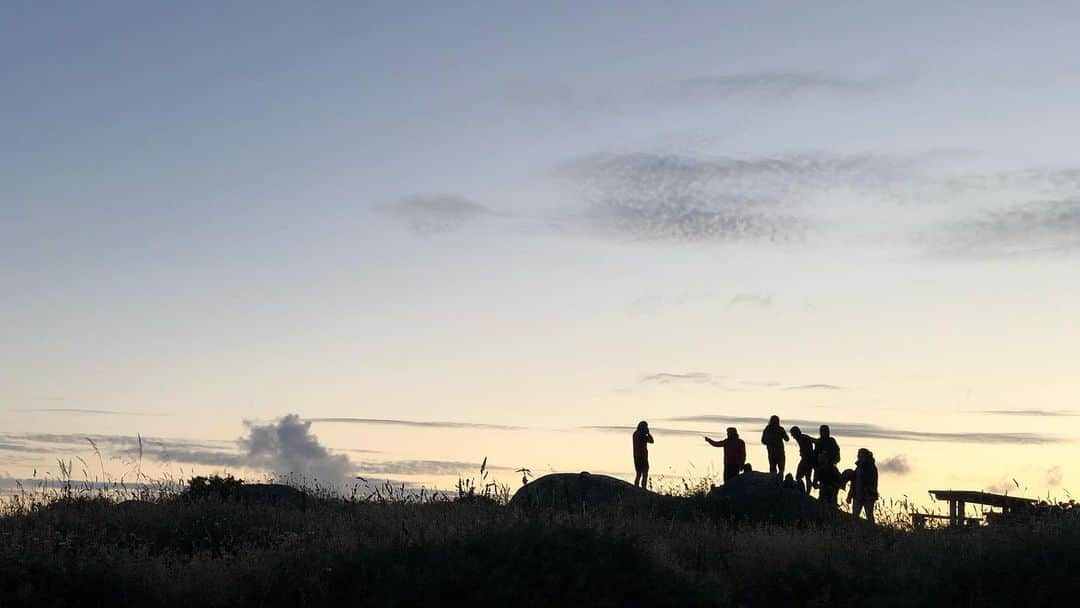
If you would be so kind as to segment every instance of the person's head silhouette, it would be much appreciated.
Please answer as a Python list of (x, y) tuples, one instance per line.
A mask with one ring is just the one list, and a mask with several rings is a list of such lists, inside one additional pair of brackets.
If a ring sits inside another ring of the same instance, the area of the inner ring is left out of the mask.
[(821, 437), (826, 438), (830, 436), (830, 429), (828, 425), (824, 424), (820, 426), (819, 431)]
[(637, 426), (637, 430), (643, 432), (648, 432), (648, 422), (643, 420), (639, 422)]
[(727, 430), (727, 436), (729, 439), (733, 439), (738, 438), (738, 433), (736, 428), (734, 427), (728, 427)]
[(769, 425), (772, 426), (778, 426), (780, 425), (780, 421), (779, 416), (776, 415), (772, 415), (769, 420)]
[(796, 426), (792, 426), (790, 430), (790, 432), (792, 436), (797, 437), (801, 436), (802, 434), (800, 427)]

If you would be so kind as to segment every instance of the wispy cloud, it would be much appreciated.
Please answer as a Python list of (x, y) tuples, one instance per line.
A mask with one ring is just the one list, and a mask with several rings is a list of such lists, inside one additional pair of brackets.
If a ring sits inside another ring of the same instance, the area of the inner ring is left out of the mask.
[(138, 458), (164, 463), (179, 463), (228, 468), (242, 468), (268, 471), (280, 476), (293, 475), (328, 483), (336, 483), (350, 478), (354, 467), (348, 456), (327, 449), (310, 430), (310, 423), (292, 414), (268, 423), (245, 422), (246, 435), (237, 440), (199, 440), (133, 436), (32, 433), (1, 434), (0, 450), (51, 456), (57, 455), (72, 456), (98, 448), (108, 457), (129, 461)]
[(1073, 410), (1053, 410), (1031, 409), (1002, 409), (998, 410), (968, 410), (963, 413), (1011, 416), (1040, 417), (1069, 417), (1080, 416), (1080, 412)]
[(830, 384), (824, 384), (821, 383), (817, 384), (809, 384), (790, 386), (784, 388), (785, 391), (838, 391), (847, 390), (846, 387)]
[(685, 372), (679, 373), (661, 372), (642, 376), (638, 383), (645, 384), (675, 384), (679, 383), (702, 384), (709, 384), (722, 377), (704, 372)]
[(741, 306), (749, 306), (764, 309), (771, 308), (773, 299), (771, 295), (759, 294), (737, 294), (728, 302), (728, 308), (733, 308)]
[(72, 408), (28, 408), (26, 409), (17, 409), (11, 411), (30, 413), (44, 413), (67, 414), (90, 415), (105, 415), (128, 416), (160, 416), (164, 414), (115, 410)]
[(1080, 195), (1069, 198), (1020, 204), (1002, 209), (985, 211), (973, 218), (948, 223), (935, 236), (932, 249), (936, 254), (954, 257), (994, 258), (1051, 253), (1071, 252), (1080, 250)]
[(580, 219), (587, 228), (599, 235), (636, 240), (681, 241), (738, 241), (749, 240), (790, 241), (804, 238), (810, 226), (808, 220), (797, 212), (793, 194), (826, 175), (851, 171), (843, 168), (849, 161), (832, 161), (809, 157), (741, 160), (727, 159), (714, 160), (675, 155), (634, 153), (582, 158), (565, 165), (560, 172), (580, 185), (586, 208)]
[(426, 233), (450, 232), (461, 228), (472, 221), (488, 216), (495, 216), (495, 212), (482, 205), (458, 196), (441, 194), (443, 195), (420, 195), (403, 198), (395, 203), (378, 207), (383, 213), (405, 222), (416, 231)]
[(0, 435), (0, 452), (15, 452), (33, 455), (39, 458), (72, 457), (99, 449), (111, 460), (131, 461), (140, 457), (153, 462), (193, 464), (221, 467), (232, 467), (245, 466), (245, 462), (237, 450), (236, 440), (208, 440), (150, 437), (142, 437), (141, 444), (138, 436), (117, 435), (24, 433)]
[(374, 425), (399, 426), (430, 428), (503, 430), (511, 431), (524, 430), (528, 427), (504, 425), (449, 421), (424, 421), (376, 418), (334, 417), (311, 417), (304, 420), (314, 423), (332, 423)]
[[(358, 465), (360, 475), (376, 474), (381, 475), (406, 476), (419, 476), (423, 475), (444, 476), (474, 473), (479, 471), (481, 462), (448, 461), (438, 460), (393, 460), (385, 461), (364, 462)], [(488, 464), (485, 469), (496, 471), (513, 471), (515, 467), (507, 467)]]
[(721, 102), (754, 104), (787, 102), (825, 96), (836, 98), (861, 98), (868, 94), (904, 83), (911, 79), (912, 71), (898, 71), (867, 78), (855, 78), (834, 73), (827, 70), (804, 70), (781, 69), (697, 75), (638, 83), (592, 87), (575, 87), (563, 84), (532, 82), (518, 82), (506, 88), (505, 95), (512, 102), (533, 107), (547, 108), (563, 113), (585, 113), (592, 116), (600, 116), (632, 108), (665, 108)]
[[(709, 433), (695, 430), (667, 428), (650, 425), (650, 431), (657, 436), (669, 435), (678, 436), (701, 436)], [(623, 433), (632, 433), (636, 428), (635, 426), (613, 425), (590, 425), (579, 427), (584, 430)]]
[[(0, 435), (7, 441), (38, 451), (81, 449), (87, 447), (91, 441), (100, 446), (121, 449), (139, 446), (139, 438), (135, 435), (122, 435), (27, 433), (7, 433)], [(235, 441), (223, 440), (204, 440), (145, 436), (141, 438), (144, 445), (170, 446), (179, 449), (218, 449), (235, 445)]]
[(912, 189), (910, 183), (935, 156), (929, 153), (905, 158), (884, 156), (811, 153), (742, 158), (707, 158), (687, 155), (640, 152), (583, 157), (564, 164), (558, 172), (578, 187), (585, 208), (578, 222), (596, 235), (625, 240), (700, 242), (729, 242), (764, 241), (778, 243), (801, 242), (825, 229), (828, 200), (834, 200), (838, 189), (867, 201), (894, 206)]
[(734, 391), (770, 389), (774, 390), (835, 391), (848, 390), (844, 387), (827, 384), (810, 384), (784, 387), (781, 382), (766, 380), (745, 380), (704, 372), (660, 372), (641, 376), (637, 383), (641, 385), (670, 385), (685, 384), (708, 385), (727, 391)]
[(877, 466), (880, 472), (901, 476), (911, 473), (911, 466), (905, 454), (898, 454), (878, 461)]
[[(150, 446), (144, 450), (144, 457), (162, 463), (178, 463), (228, 468), (233, 467), (249, 467), (249, 461), (245, 455), (234, 451), (180, 448), (164, 445)], [(127, 448), (124, 452), (126, 456), (131, 457), (135, 454), (134, 448)]]
[(0, 442), (0, 451), (9, 452), (18, 452), (35, 454), (37, 453), (41, 453), (41, 448), (23, 443), (11, 442)]
[[(280, 477), (297, 477), (332, 484), (349, 481), (359, 473), (371, 482), (377, 475), (438, 476), (465, 474), (479, 470), (480, 462), (429, 460), (389, 460), (356, 462), (348, 453), (370, 454), (374, 451), (365, 449), (332, 450), (323, 445), (311, 429), (314, 420), (305, 420), (294, 413), (274, 420), (263, 422), (244, 421), (245, 435), (235, 440), (208, 440), (143, 437), (140, 443), (138, 436), (28, 433), (0, 434), (0, 452), (16, 452), (51, 457), (62, 455), (66, 458), (91, 452), (91, 442), (101, 449), (107, 459), (128, 462), (140, 457), (145, 461), (203, 466), (234, 470), (239, 469), (266, 471)], [(364, 424), (387, 424), (442, 428), (472, 428), (515, 430), (521, 427), (447, 422), (433, 422), (373, 419), (322, 419)], [(486, 468), (495, 471), (509, 471), (514, 469), (490, 464)]]
[[(1046, 444), (1071, 442), (1069, 438), (1057, 435), (1025, 432), (945, 432), (923, 431), (891, 428), (867, 423), (835, 422), (831, 421), (813, 421), (797, 419), (784, 419), (782, 424), (800, 426), (806, 433), (815, 434), (819, 425), (823, 423), (828, 424), (833, 435), (842, 438), (893, 440), (927, 442), (981, 443), (994, 444)], [(668, 418), (666, 421), (714, 424), (721, 427), (743, 424), (751, 424), (764, 426), (767, 422), (767, 417), (732, 416), (726, 415), (697, 415)], [(697, 430), (682, 430), (686, 434), (696, 435), (705, 432)]]
[(695, 101), (710, 101), (740, 97), (750, 97), (754, 99), (782, 100), (812, 94), (842, 94), (863, 93), (877, 90), (892, 83), (892, 79), (861, 80), (830, 74), (820, 71), (763, 71), (703, 76), (679, 80), (669, 85), (660, 85), (660, 91), (672, 97)]

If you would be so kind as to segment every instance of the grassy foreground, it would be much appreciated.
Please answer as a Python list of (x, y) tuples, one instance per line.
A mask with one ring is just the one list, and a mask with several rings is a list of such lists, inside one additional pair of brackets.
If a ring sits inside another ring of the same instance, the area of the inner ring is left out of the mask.
[(306, 501), (303, 505), (244, 504), (212, 495), (196, 499), (163, 494), (151, 500), (121, 504), (103, 497), (63, 498), (46, 503), (9, 501), (0, 520), (0, 606), (405, 606), (461, 604), (513, 606), (579, 605), (583, 606), (672, 605), (731, 606), (898, 606), (931, 605), (974, 606), (1061, 605), (1080, 594), (1080, 520), (1073, 513), (1021, 527), (910, 532), (892, 529), (740, 527), (693, 517), (674, 520), (612, 509), (604, 511), (523, 513), (487, 500), (462, 501), (398, 499)]

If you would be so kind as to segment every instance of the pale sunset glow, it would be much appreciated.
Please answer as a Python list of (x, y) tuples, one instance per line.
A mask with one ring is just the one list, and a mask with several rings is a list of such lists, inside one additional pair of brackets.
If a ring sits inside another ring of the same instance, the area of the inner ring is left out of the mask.
[[(524, 5), (432, 3), (422, 11), (393, 3), (339, 3), (320, 12), (300, 6), (102, 4), (5, 6), (0, 28), (0, 485), (58, 475), (57, 461), (74, 461), (75, 478), (127, 475), (143, 438), (141, 475), (229, 472), (252, 479), (298, 472), (345, 484), (356, 477), (446, 489), (487, 461), (493, 478), (517, 489), (522, 473), (591, 471), (634, 480), (631, 434), (641, 419), (652, 427), (651, 474), (655, 486), (720, 474), (722, 452), (702, 440), (738, 428), (754, 470), (768, 469), (761, 432), (771, 414), (816, 436), (818, 424), (830, 424), (848, 468), (860, 447), (874, 451), (883, 497), (931, 503), (926, 490), (955, 488), (1064, 499), (1080, 477), (1080, 144), (1080, 66), (1075, 47), (1080, 5), (953, 7), (917, 2), (889, 6), (702, 2), (682, 6), (561, 2)], [(791, 441), (786, 458), (793, 471), (799, 448)]]

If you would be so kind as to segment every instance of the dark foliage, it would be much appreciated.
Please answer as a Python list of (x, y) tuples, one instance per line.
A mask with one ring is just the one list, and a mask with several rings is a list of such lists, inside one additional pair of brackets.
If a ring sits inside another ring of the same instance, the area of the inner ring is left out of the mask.
[[(652, 506), (540, 510), (506, 508), (491, 501), (307, 499), (303, 504), (234, 500), (236, 486), (199, 481), (201, 496), (165, 497), (120, 503), (102, 498), (73, 498), (7, 511), (0, 521), (0, 606), (400, 606), (466, 604), (500, 606), (621, 606), (636, 605), (767, 606), (1056, 605), (1080, 592), (1080, 517), (1070, 510), (1019, 525), (915, 532), (844, 525), (819, 526), (737, 525), (688, 512), (657, 512)], [(219, 487), (230, 487), (223, 500)]]

